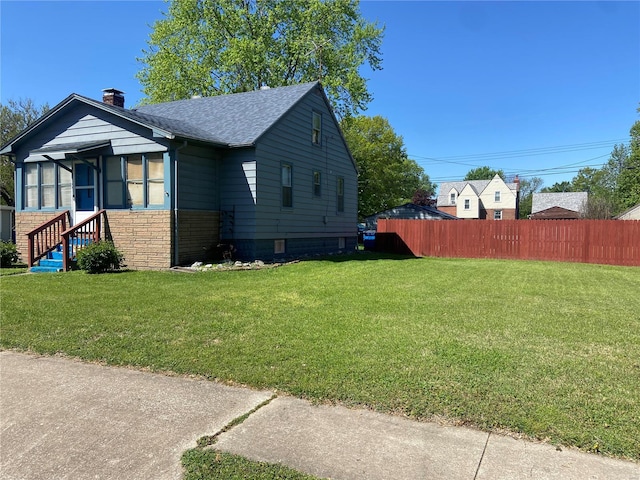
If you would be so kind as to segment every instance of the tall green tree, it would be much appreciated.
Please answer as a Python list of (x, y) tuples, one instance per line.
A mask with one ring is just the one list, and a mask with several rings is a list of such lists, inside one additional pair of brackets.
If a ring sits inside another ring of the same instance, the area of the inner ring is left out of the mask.
[(619, 210), (623, 211), (639, 203), (640, 203), (640, 121), (636, 121), (630, 130), (631, 139), (627, 158), (620, 170), (617, 180), (616, 189), (616, 195), (619, 201)]
[(553, 193), (572, 192), (573, 186), (571, 182), (567, 181), (563, 181), (561, 182), (556, 182), (551, 186), (542, 188), (541, 191), (543, 193)]
[(528, 218), (532, 210), (532, 201), (533, 193), (539, 190), (543, 183), (542, 177), (531, 177), (530, 179), (524, 178), (520, 179), (520, 193), (519, 214), (519, 218), (524, 219)]
[[(14, 137), (49, 110), (48, 103), (37, 107), (32, 100), (28, 99), (9, 99), (6, 104), (0, 104), (0, 145), (3, 145)], [(14, 192), (14, 167), (8, 156), (0, 156), (0, 197), (3, 203), (11, 206), (15, 205)]]
[(386, 118), (379, 116), (371, 117), (360, 116), (343, 118), (341, 125), (345, 138), (358, 167), (358, 214), (360, 219), (370, 215), (411, 201), (415, 193), (420, 189), (431, 192), (435, 191), (436, 185), (432, 183), (422, 168), (415, 161), (408, 158), (402, 137), (396, 134)]
[(374, 70), (381, 69), (381, 47), (383, 29), (361, 17), (358, 0), (171, 0), (165, 18), (156, 22), (140, 61), (144, 66), (137, 76), (141, 82), (148, 104), (187, 98), (197, 94), (207, 96), (255, 90), (264, 85), (274, 87), (321, 80), (337, 115), (343, 117), (364, 110), (372, 97), (359, 70), (365, 64)]
[(497, 170), (493, 169), (488, 166), (484, 166), (482, 167), (474, 168), (467, 173), (463, 181), (480, 180), (490, 180), (494, 178), (497, 173), (502, 179), (506, 178), (502, 169)]

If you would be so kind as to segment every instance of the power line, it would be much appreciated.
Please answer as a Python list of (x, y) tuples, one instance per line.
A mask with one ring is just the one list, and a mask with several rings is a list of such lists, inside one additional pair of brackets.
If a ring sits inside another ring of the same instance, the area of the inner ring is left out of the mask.
[(421, 159), (433, 162), (451, 163), (472, 166), (472, 165), (462, 162), (462, 160), (488, 160), (493, 159), (516, 158), (530, 156), (545, 155), (557, 153), (566, 153), (594, 149), (599, 149), (607, 147), (613, 147), (615, 144), (628, 142), (628, 139), (615, 139), (593, 142), (546, 147), (526, 149), (472, 154), (458, 155), (439, 157), (431, 157), (409, 154), (411, 158)]

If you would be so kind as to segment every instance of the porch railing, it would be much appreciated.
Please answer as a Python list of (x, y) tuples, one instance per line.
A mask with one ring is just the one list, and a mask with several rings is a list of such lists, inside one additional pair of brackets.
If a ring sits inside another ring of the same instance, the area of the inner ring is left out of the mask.
[(44, 223), (27, 233), (28, 239), (28, 245), (27, 260), (29, 268), (35, 265), (37, 261), (45, 256), (49, 252), (55, 249), (62, 241), (62, 235), (67, 229), (67, 219), (69, 218), (70, 212), (66, 210), (55, 217)]
[(102, 233), (103, 219), (107, 213), (104, 209), (99, 211), (90, 217), (61, 233), (63, 254), (63, 267), (64, 271), (68, 271), (72, 260), (76, 257), (78, 252), (88, 245), (100, 241)]

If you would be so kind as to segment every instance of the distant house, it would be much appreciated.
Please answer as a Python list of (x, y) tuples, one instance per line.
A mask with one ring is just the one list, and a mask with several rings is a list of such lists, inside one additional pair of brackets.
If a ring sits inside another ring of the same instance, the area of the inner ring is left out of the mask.
[(14, 223), (14, 214), (15, 208), (11, 206), (0, 205), (0, 240), (7, 242), (10, 242), (14, 241), (13, 235)]
[(220, 243), (233, 244), (237, 258), (269, 260), (286, 256), (329, 253), (354, 249), (357, 243), (357, 169), (320, 83), (311, 83), (215, 97), (188, 99), (125, 110), (123, 92), (113, 89), (105, 90), (102, 102), (73, 93), (0, 149), (0, 154), (12, 156), (16, 174), (16, 236), (19, 252), (27, 252), (27, 233), (67, 211), (68, 225), (79, 225), (100, 213), (110, 235), (130, 268), (165, 268), (201, 260)]
[(622, 213), (617, 216), (616, 219), (623, 220), (640, 220), (640, 204), (634, 206)]
[(386, 210), (369, 216), (365, 218), (366, 229), (376, 230), (378, 219), (408, 219), (431, 220), (457, 220), (456, 217), (430, 206), (426, 206), (416, 205), (412, 203), (408, 203), (403, 205)]
[(462, 219), (485, 219), (492, 220), (517, 219), (519, 206), (519, 181), (517, 177), (513, 183), (505, 183), (499, 175), (495, 175), (492, 180), (479, 180), (455, 182), (444, 182), (440, 184), (439, 193), (437, 200), (437, 208), (441, 211)]
[(532, 200), (532, 212), (529, 219), (578, 219), (583, 217), (587, 202), (588, 196), (588, 192), (554, 192), (552, 193), (533, 193)]

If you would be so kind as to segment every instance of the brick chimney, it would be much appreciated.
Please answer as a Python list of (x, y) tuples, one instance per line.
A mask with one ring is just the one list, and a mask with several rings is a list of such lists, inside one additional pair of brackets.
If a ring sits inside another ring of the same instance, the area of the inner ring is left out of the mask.
[(114, 88), (109, 88), (107, 89), (103, 89), (103, 103), (120, 107), (124, 108), (124, 92)]
[(519, 191), (520, 189), (520, 180), (518, 175), (516, 175), (513, 181), (516, 185), (516, 191)]

